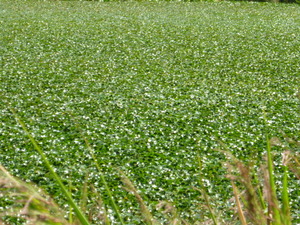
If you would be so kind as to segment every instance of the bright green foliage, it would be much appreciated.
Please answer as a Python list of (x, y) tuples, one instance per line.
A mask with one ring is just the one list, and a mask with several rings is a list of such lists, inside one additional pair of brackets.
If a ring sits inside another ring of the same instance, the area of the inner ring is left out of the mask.
[[(138, 189), (144, 193), (149, 210), (153, 210), (160, 199), (171, 201), (177, 208), (177, 212), (184, 218), (208, 218), (197, 206), (204, 201), (197, 198), (200, 193), (192, 188), (199, 186), (197, 159), (197, 151), (203, 163), (201, 174), (211, 200), (219, 199), (213, 207), (230, 213), (231, 185), (224, 177), (225, 169), (220, 165), (224, 156), (213, 150), (219, 147), (219, 141), (224, 142), (237, 158), (247, 161), (261, 162), (265, 151), (264, 130), (266, 126), (262, 114), (264, 107), (268, 118), (267, 123), (270, 137), (282, 137), (281, 132), (298, 140), (300, 123), (298, 91), (299, 87), (300, 12), (299, 6), (250, 3), (146, 3), (130, 2), (120, 3), (40, 1), (0, 1), (0, 162), (14, 175), (38, 183), (56, 198), (60, 204), (64, 202), (59, 190), (9, 109), (14, 107), (20, 116), (65, 184), (72, 182), (74, 199), (80, 198), (81, 186), (87, 173), (89, 182), (102, 194), (104, 203), (110, 202), (93, 161), (94, 155), (112, 191), (126, 223), (138, 223), (135, 215), (138, 211), (134, 196), (127, 198), (127, 193), (120, 188), (121, 182), (114, 167), (118, 167), (132, 178)], [(294, 176), (289, 175), (291, 215), (299, 221), (299, 190)], [(94, 152), (92, 156), (74, 122), (74, 116)], [(275, 145), (275, 171), (280, 172), (277, 153), (282, 149)], [(291, 146), (293, 152), (299, 147)]]

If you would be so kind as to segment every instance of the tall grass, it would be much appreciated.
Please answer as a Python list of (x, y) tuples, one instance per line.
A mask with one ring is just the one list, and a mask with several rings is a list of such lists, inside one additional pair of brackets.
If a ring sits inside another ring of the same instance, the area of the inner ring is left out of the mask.
[(45, 166), (49, 171), (60, 188), (62, 192), (67, 200), (69, 205), (74, 209), (76, 215), (81, 223), (81, 224), (85, 225), (89, 225), (90, 224), (84, 214), (79, 208), (71, 196), (70, 192), (68, 190), (63, 183), (60, 178), (57, 174), (41, 148), (33, 137), (27, 129), (25, 124), (18, 115), (14, 109), (11, 109), (16, 119), (21, 126), (33, 145), (36, 150), (41, 157), (43, 161)]
[[(255, 175), (251, 172), (251, 168), (235, 158), (231, 154), (227, 153), (230, 159), (230, 164), (228, 166), (229, 173), (228, 178), (230, 179), (236, 204), (237, 212), (240, 220), (242, 224), (254, 224), (261, 225), (265, 224), (280, 225), (287, 225), (291, 224), (292, 218), (291, 220), (288, 189), (288, 174), (287, 165), (283, 164), (284, 169), (282, 174), (283, 178), (283, 184), (281, 190), (281, 198), (278, 197), (276, 190), (275, 180), (271, 150), (271, 147), (269, 141), (267, 141), (267, 151), (266, 164), (261, 166), (262, 178), (260, 183), (257, 182), (258, 180)], [(244, 189), (243, 191), (239, 191), (239, 187)], [(291, 156), (284, 155), (285, 159)]]
[[(299, 160), (299, 156), (295, 155), (288, 151), (283, 153), (282, 168), (283, 166), (281, 196), (279, 199), (274, 174), (274, 162), (271, 150), (271, 144), (267, 136), (266, 153), (266, 163), (262, 165), (260, 170), (263, 177), (256, 175), (251, 168), (240, 161), (227, 151), (224, 151), (228, 159), (225, 164), (228, 169), (228, 174), (227, 176), (231, 183), (236, 207), (237, 221), (244, 225), (249, 224), (254, 224), (261, 225), (265, 224), (280, 225), (288, 225), (292, 224), (289, 202), (288, 185), (288, 177), (289, 169), (295, 173), (296, 177), (300, 177), (299, 169), (300, 165)], [(0, 165), (0, 175), (1, 195), (13, 196), (14, 204), (8, 203), (10, 210), (1, 213), (2, 218), (7, 217), (17, 217), (31, 224), (81, 224), (86, 225), (90, 224), (93, 216), (88, 217), (85, 215), (88, 190), (87, 182), (84, 182), (80, 208), (74, 201), (68, 189), (63, 183), (37, 142), (27, 129), (25, 124), (15, 111), (11, 110), (43, 161), (45, 166), (50, 172), (70, 206), (74, 212), (76, 218), (73, 218), (72, 213), (69, 214), (69, 220), (65, 218), (66, 212), (55, 204), (45, 193), (41, 193), (34, 185), (27, 184), (13, 177)], [(121, 171), (119, 171), (121, 179), (124, 184), (124, 189), (135, 196), (141, 212), (141, 221), (146, 224), (153, 225), (160, 224), (159, 220), (157, 220), (147, 206), (141, 195), (131, 180)], [(113, 198), (113, 194), (109, 189), (93, 151), (87, 140), (81, 132), (87, 147), (92, 155), (102, 181), (109, 196), (120, 223), (125, 224), (117, 205)], [(203, 184), (200, 182), (199, 190), (204, 199), (211, 217), (211, 224), (222, 224), (212, 206), (211, 201)], [(190, 224), (178, 216), (174, 208), (166, 202), (161, 202), (157, 207), (165, 207), (165, 215), (171, 212), (172, 216), (166, 216), (169, 224)], [(105, 212), (103, 217), (101, 217), (101, 224), (110, 224), (109, 218)], [(100, 205), (102, 205), (101, 196), (97, 193)], [(198, 156), (200, 168), (201, 166), (201, 161)]]
[(26, 183), (12, 176), (5, 168), (0, 165), (0, 196), (10, 197), (11, 202), (7, 202), (11, 207), (3, 212), (0, 212), (0, 224), (3, 224), (1, 218), (10, 217), (15, 217), (19, 218), (19, 221), (25, 221), (29, 224), (69, 224), (67, 220), (65, 220), (64, 215), (64, 211), (53, 202), (49, 196), (35, 186), (31, 184)]

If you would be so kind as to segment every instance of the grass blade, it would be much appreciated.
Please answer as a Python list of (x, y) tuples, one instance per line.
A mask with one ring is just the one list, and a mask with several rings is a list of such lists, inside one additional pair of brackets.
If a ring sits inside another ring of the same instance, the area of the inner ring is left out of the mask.
[(6, 216), (6, 218), (19, 219), (25, 220), (24, 223), (29, 224), (43, 224), (68, 225), (69, 223), (65, 219), (63, 210), (58, 207), (49, 196), (40, 189), (35, 186), (31, 184), (26, 183), (12, 176), (4, 167), (0, 165), (0, 196), (8, 198), (10, 202), (13, 202), (9, 206), (4, 208), (0, 207), (0, 224), (9, 224), (2, 221)]
[(125, 224), (121, 215), (119, 208), (116, 203), (111, 192), (109, 187), (104, 176), (100, 167), (97, 159), (94, 153), (94, 151), (90, 144), (88, 140), (85, 136), (83, 132), (75, 118), (71, 113), (69, 113), (71, 116), (75, 124), (75, 125), (84, 141), (87, 148), (99, 173), (100, 177), (101, 180), (103, 184), (111, 202), (113, 208), (119, 220), (122, 225), (126, 225)]
[(247, 222), (243, 212), (241, 204), (239, 198), (239, 194), (238, 189), (235, 184), (234, 184), (232, 180), (231, 179), (231, 184), (232, 186), (235, 199), (237, 207), (238, 213), (240, 220), (241, 224), (243, 225), (247, 225)]
[(288, 185), (288, 171), (287, 162), (289, 159), (288, 151), (283, 154), (283, 169), (284, 169), (283, 173), (283, 177), (282, 194), (282, 210), (281, 208), (282, 215), (282, 219), (285, 225), (291, 225), (291, 221), (290, 208), (289, 202)]
[(279, 206), (276, 193), (276, 189), (274, 176), (273, 161), (271, 151), (271, 147), (270, 142), (268, 136), (266, 137), (267, 143), (267, 167), (268, 173), (269, 185), (270, 191), (269, 189), (270, 194), (269, 203), (268, 201), (269, 207), (269, 215), (272, 215), (273, 219), (272, 217), (273, 221), (272, 224), (277, 225), (281, 225), (281, 221), (280, 217)]
[(201, 172), (202, 168), (202, 164), (199, 153), (197, 155), (200, 172), (199, 175), (199, 182), (201, 187), (200, 192), (202, 194), (207, 207), (208, 207), (209, 213), (214, 225), (218, 225), (219, 224), (217, 219), (216, 214), (211, 206), (208, 194), (202, 181), (202, 176)]
[(121, 175), (122, 182), (123, 182), (125, 186), (124, 189), (133, 194), (135, 197), (140, 207), (141, 213), (144, 219), (145, 223), (149, 225), (153, 225), (158, 224), (156, 220), (153, 217), (150, 211), (146, 205), (143, 199), (136, 188), (135, 188), (133, 184), (130, 180), (123, 172), (119, 170), (119, 172)]
[(122, 225), (126, 225), (125, 224), (121, 215), (119, 208), (116, 203), (113, 197), (113, 195), (102, 172), (97, 159), (96, 158), (93, 152), (93, 150), (90, 145), (86, 138), (84, 136), (84, 138), (86, 145), (90, 151), (95, 164), (100, 176), (100, 178), (104, 186), (107, 193), (112, 204), (112, 206), (115, 212), (116, 213), (119, 220)]
[[(266, 133), (267, 153), (267, 170), (268, 176), (266, 177), (268, 180), (268, 185), (267, 185), (269, 190), (266, 190), (269, 192), (268, 203), (268, 215), (272, 216), (272, 224), (277, 225), (281, 225), (281, 221), (278, 201), (276, 193), (276, 187), (275, 183), (274, 174), (273, 161), (271, 151), (271, 145), (267, 130), (266, 129)], [(263, 117), (267, 128), (267, 116), (265, 110), (263, 110)]]
[[(70, 205), (69, 207), (69, 216), (68, 214), (69, 223), (72, 224), (73, 222), (73, 209)], [(70, 179), (68, 183), (69, 183), (69, 192), (71, 193), (72, 188), (72, 184)]]
[(76, 204), (72, 198), (71, 195), (65, 186), (62, 182), (60, 178), (54, 170), (51, 164), (42, 150), (36, 141), (27, 129), (25, 124), (17, 114), (15, 110), (11, 108), (11, 110), (14, 115), (16, 119), (23, 129), (30, 140), (34, 147), (41, 157), (45, 165), (57, 183), (61, 189), (69, 204), (73, 208), (76, 215), (81, 223), (81, 224), (85, 225), (89, 225), (90, 224), (85, 216)]
[(253, 176), (253, 180), (254, 182), (257, 186), (257, 193), (260, 205), (261, 205), (263, 211), (265, 211), (267, 207), (265, 203), (262, 191), (263, 188), (262, 188), (258, 179), (258, 177), (255, 171), (253, 170), (252, 172)]
[(107, 211), (100, 194), (92, 184), (91, 187), (91, 191), (93, 194), (92, 199), (93, 197), (95, 205), (89, 210), (91, 219), (92, 220), (93, 215), (97, 215), (97, 220), (102, 222), (103, 225), (110, 225), (111, 223), (107, 213)]
[(86, 174), (82, 189), (81, 202), (80, 207), (82, 211), (86, 211), (87, 207), (86, 209), (88, 198), (88, 174)]

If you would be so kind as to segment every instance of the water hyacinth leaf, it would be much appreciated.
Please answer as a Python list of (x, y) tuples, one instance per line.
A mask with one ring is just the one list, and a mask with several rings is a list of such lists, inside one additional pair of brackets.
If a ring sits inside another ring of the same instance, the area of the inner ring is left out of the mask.
[[(149, 207), (155, 207), (157, 201), (166, 200), (175, 205), (180, 218), (193, 223), (210, 218), (201, 208), (205, 201), (193, 187), (200, 187), (196, 157), (198, 150), (203, 163), (201, 174), (213, 207), (220, 218), (233, 218), (232, 188), (229, 180), (225, 178), (226, 170), (222, 165), (225, 156), (213, 150), (221, 147), (215, 137), (227, 145), (230, 152), (237, 158), (247, 164), (253, 160), (253, 171), (258, 172), (265, 153), (265, 126), (269, 126), (269, 137), (282, 138), (282, 133), (292, 139), (299, 140), (300, 115), (299, 110), (299, 49), (299, 6), (292, 4), (276, 4), (237, 2), (152, 2), (115, 2), (105, 3), (97, 1), (12, 1), (0, 0), (0, 84), (0, 150), (0, 161), (11, 173), (41, 186), (57, 200), (59, 205), (67, 205), (67, 202), (38, 155), (31, 151), (32, 146), (11, 115), (6, 103), (15, 108), (63, 181), (71, 179), (74, 199), (79, 202), (86, 172), (91, 173), (87, 181), (93, 184), (102, 197), (112, 223), (119, 220), (85, 143), (67, 112), (73, 112), (90, 144), (104, 176), (119, 208), (120, 214), (127, 223), (138, 224), (136, 200), (126, 201), (126, 192), (120, 188), (119, 173), (112, 168), (120, 168), (135, 181), (139, 190), (149, 198)], [(294, 223), (300, 223), (299, 204), (299, 185), (294, 173), (290, 173), (288, 179), (291, 215)], [(279, 155), (284, 148), (296, 153), (299, 149), (298, 144), (281, 141), (284, 146), (273, 146), (275, 183), (279, 185), (282, 180), (282, 169)], [(266, 122), (261, 115), (262, 108), (266, 109), (269, 118)], [(287, 167), (297, 171), (296, 161), (292, 160)], [(165, 223), (165, 219), (160, 212), (153, 210), (154, 214)]]

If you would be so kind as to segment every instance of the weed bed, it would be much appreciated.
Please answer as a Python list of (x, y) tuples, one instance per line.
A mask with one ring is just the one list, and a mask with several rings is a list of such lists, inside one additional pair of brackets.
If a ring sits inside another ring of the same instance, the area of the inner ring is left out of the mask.
[[(60, 194), (31, 144), (9, 110), (15, 108), (42, 147), (62, 178), (74, 186), (74, 196), (79, 198), (81, 185), (88, 172), (88, 183), (93, 183), (103, 196), (105, 202), (106, 197), (98, 175), (78, 129), (77, 124), (94, 149), (125, 219), (130, 224), (139, 223), (136, 201), (123, 190), (116, 168), (120, 168), (131, 178), (152, 210), (160, 200), (167, 200), (174, 203), (183, 217), (198, 220), (205, 216), (201, 207), (200, 194), (191, 187), (199, 187), (199, 174), (201, 173), (215, 207), (230, 213), (232, 190), (225, 176), (226, 170), (222, 164), (224, 156), (215, 150), (220, 148), (222, 142), (239, 159), (261, 163), (265, 152), (265, 134), (282, 139), (282, 133), (299, 141), (299, 103), (300, 69), (299, 65), (300, 51), (300, 11), (298, 5), (284, 5), (249, 3), (124, 3), (11, 1), (0, 0), (0, 83), (0, 150), (0, 163), (15, 175), (25, 180), (35, 182), (42, 186), (61, 203)], [(292, 197), (293, 215), (299, 215), (299, 189), (291, 174), (290, 193)], [(265, 110), (268, 119), (266, 124), (262, 116)], [(198, 154), (202, 162), (201, 170), (197, 161)], [(274, 151), (281, 152), (282, 147), (273, 147)], [(280, 173), (280, 162), (276, 167)], [(294, 151), (298, 150), (293, 146), (289, 146)]]

